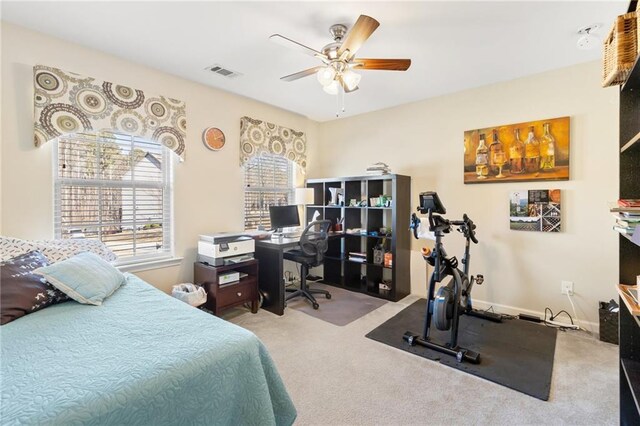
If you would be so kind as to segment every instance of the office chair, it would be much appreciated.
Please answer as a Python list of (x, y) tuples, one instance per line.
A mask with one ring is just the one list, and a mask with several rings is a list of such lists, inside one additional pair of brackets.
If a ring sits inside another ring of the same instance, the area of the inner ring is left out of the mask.
[(300, 238), (300, 249), (287, 251), (283, 253), (283, 257), (288, 260), (301, 264), (300, 280), (301, 282), (299, 289), (286, 289), (287, 292), (293, 292), (286, 296), (286, 301), (299, 296), (303, 297), (311, 302), (314, 309), (320, 308), (313, 294), (324, 294), (327, 299), (331, 299), (331, 295), (328, 291), (319, 289), (310, 289), (307, 284), (306, 279), (309, 268), (321, 265), (324, 261), (325, 253), (328, 248), (328, 230), (331, 224), (330, 220), (322, 220), (310, 223), (304, 230)]

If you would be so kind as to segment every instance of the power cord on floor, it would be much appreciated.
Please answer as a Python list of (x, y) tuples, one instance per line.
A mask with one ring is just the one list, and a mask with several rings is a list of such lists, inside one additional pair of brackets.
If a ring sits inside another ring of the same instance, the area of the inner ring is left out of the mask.
[[(300, 280), (290, 271), (285, 271), (284, 274), (285, 287), (290, 287), (298, 285)], [(299, 266), (296, 263), (297, 277), (300, 277), (301, 275)]]
[[(567, 293), (567, 296), (569, 300), (572, 307), (572, 310), (576, 319), (576, 322), (579, 322), (575, 306), (572, 299), (571, 295), (568, 291)], [(593, 331), (590, 326), (589, 328), (591, 329), (587, 330), (582, 327), (580, 327), (578, 328), (590, 334), (591, 335), (593, 335)]]
[[(562, 310), (555, 315), (549, 307), (545, 307), (545, 316), (543, 322), (545, 326), (559, 329), (560, 331), (575, 330), (579, 329), (579, 327), (573, 323), (573, 317), (569, 313), (564, 310)], [(555, 321), (555, 319), (563, 313), (567, 315), (572, 325), (566, 325)], [(547, 316), (548, 312), (550, 315), (547, 320)]]
[[(594, 334), (592, 330), (587, 330), (577, 324), (578, 320), (576, 309), (570, 294), (567, 293), (572, 309), (574, 315), (572, 316), (565, 310), (560, 311), (556, 314), (548, 307), (545, 308), (545, 315), (543, 322), (546, 326), (556, 328), (562, 331), (573, 330), (582, 330), (590, 334)], [(554, 321), (557, 318), (564, 313), (568, 317), (571, 324), (569, 325)], [(502, 319), (518, 319), (517, 315), (500, 314)], [(481, 311), (485, 313), (495, 313), (493, 305)], [(574, 323), (574, 318), (576, 319), (576, 323)]]
[[(515, 315), (503, 314), (502, 313), (498, 315), (500, 315), (501, 319), (516, 319), (519, 318)], [(496, 313), (494, 309), (493, 304), (486, 309), (481, 312), (488, 313)]]
[(295, 286), (295, 285), (297, 282), (294, 277), (292, 273), (293, 272), (287, 271), (284, 272), (284, 277), (285, 287), (290, 287)]

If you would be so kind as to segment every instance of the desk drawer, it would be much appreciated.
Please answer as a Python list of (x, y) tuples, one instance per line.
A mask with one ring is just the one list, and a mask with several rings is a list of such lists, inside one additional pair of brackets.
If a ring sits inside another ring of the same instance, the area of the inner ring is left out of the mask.
[(250, 278), (246, 278), (239, 283), (221, 288), (218, 289), (216, 296), (216, 306), (219, 308), (238, 303), (242, 303), (254, 300), (257, 298), (257, 280), (252, 277)]

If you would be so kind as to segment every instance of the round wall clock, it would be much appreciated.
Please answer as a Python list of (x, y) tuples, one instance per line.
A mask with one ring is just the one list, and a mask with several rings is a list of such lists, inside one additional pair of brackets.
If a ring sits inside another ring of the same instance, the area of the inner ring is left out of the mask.
[(203, 142), (207, 148), (216, 151), (220, 150), (224, 147), (225, 143), (225, 136), (223, 132), (219, 129), (214, 127), (210, 127), (205, 129), (203, 133)]

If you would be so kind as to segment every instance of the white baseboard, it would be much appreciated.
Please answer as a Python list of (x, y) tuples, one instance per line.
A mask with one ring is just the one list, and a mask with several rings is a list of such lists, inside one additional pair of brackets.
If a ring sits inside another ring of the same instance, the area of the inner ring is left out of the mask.
[[(523, 313), (540, 317), (542, 320), (544, 317), (544, 312), (535, 311), (511, 306), (488, 302), (476, 299), (472, 299), (474, 308), (481, 309), (488, 309), (491, 305), (496, 312), (511, 315), (516, 315)], [(595, 337), (599, 337), (599, 325), (600, 324), (574, 318), (574, 321), (582, 328), (592, 332)]]

